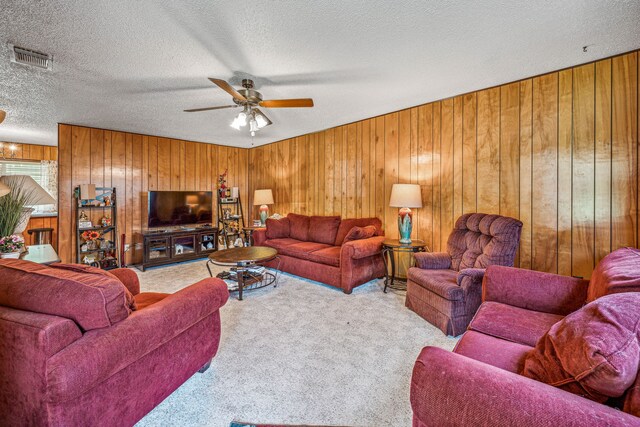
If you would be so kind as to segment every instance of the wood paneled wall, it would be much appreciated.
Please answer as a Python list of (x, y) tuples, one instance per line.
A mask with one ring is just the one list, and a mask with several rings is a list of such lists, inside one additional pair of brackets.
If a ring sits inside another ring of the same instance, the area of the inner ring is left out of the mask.
[[(6, 142), (2, 141), (5, 145), (16, 145), (16, 160), (57, 160), (58, 155), (58, 151), (57, 147), (51, 146), (35, 145)], [(29, 235), (26, 230), (36, 228), (53, 227), (52, 238), (52, 245), (56, 248), (58, 239), (57, 226), (57, 217), (32, 217), (29, 222), (25, 231), (23, 234), (25, 238), (25, 242), (28, 246), (34, 243), (33, 236)]]
[(60, 124), (59, 129), (59, 202), (60, 236), (59, 253), (64, 262), (75, 261), (75, 211), (73, 202), (73, 187), (85, 183), (93, 183), (99, 186), (113, 186), (117, 188), (118, 224), (119, 234), (125, 233), (131, 248), (126, 257), (127, 264), (141, 261), (142, 251), (135, 246), (141, 241), (139, 234), (147, 220), (146, 200), (148, 190), (188, 190), (211, 191), (216, 188), (218, 175), (229, 169), (228, 186), (239, 186), (241, 199), (246, 207), (248, 185), (247, 178), (248, 150), (244, 149), (100, 129)]
[[(419, 183), (422, 187), (424, 207), (416, 211), (413, 237), (425, 240), (433, 251), (443, 251), (456, 218), (465, 212), (495, 213), (519, 218), (524, 224), (517, 263), (521, 267), (569, 275), (589, 277), (597, 261), (612, 250), (624, 246), (638, 246), (638, 97), (638, 51), (631, 53), (440, 101), (251, 149), (249, 153), (249, 197), (258, 188), (273, 188), (275, 203), (270, 212), (364, 217), (375, 216), (382, 218), (388, 237), (397, 238), (397, 209), (387, 207), (393, 183)], [(252, 206), (252, 218), (258, 215)]]

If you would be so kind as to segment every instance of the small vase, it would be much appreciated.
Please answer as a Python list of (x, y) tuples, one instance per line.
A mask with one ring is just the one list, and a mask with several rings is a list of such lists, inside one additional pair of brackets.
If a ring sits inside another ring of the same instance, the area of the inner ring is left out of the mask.
[(0, 259), (18, 259), (20, 256), (21, 252), (19, 251), (15, 252), (3, 253), (0, 253)]

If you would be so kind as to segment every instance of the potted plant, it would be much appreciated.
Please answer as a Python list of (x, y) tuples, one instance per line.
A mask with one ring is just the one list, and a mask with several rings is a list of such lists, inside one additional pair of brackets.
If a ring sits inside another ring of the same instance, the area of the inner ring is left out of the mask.
[(11, 237), (16, 231), (19, 225), (30, 217), (32, 209), (25, 209), (28, 204), (34, 197), (33, 190), (24, 185), (21, 179), (7, 179), (15, 177), (3, 177), (2, 181), (5, 187), (9, 190), (6, 195), (0, 197), (0, 238), (5, 237)]
[(0, 238), (0, 258), (19, 258), (20, 255), (24, 248), (24, 239), (22, 236), (15, 234), (3, 237)]

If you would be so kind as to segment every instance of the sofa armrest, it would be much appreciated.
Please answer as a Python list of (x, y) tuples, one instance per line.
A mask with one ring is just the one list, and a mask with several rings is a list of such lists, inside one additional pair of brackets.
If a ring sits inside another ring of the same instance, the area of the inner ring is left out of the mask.
[(444, 252), (418, 252), (414, 254), (416, 262), (417, 267), (424, 269), (451, 269), (451, 258), (449, 254)]
[(253, 242), (254, 247), (255, 246), (263, 246), (265, 241), (267, 240), (266, 233), (266, 228), (256, 229), (252, 234)]
[[(108, 328), (96, 329), (85, 333), (84, 336), (53, 356), (48, 363), (49, 368), (47, 381), (54, 395), (59, 396), (62, 400), (77, 398), (73, 390), (90, 388), (140, 359), (206, 319), (219, 315), (218, 310), (227, 302), (229, 295), (226, 284), (222, 280), (215, 278), (207, 278), (179, 291), (140, 311), (135, 311), (126, 319)], [(220, 331), (212, 328), (209, 335), (203, 336), (201, 341), (193, 343), (194, 347), (207, 347), (214, 355), (219, 343)], [(93, 373), (88, 378), (78, 373)], [(82, 387), (78, 387), (78, 382), (82, 382)]]
[(130, 269), (124, 268), (120, 268), (109, 271), (118, 278), (133, 295), (136, 295), (140, 293), (140, 286), (139, 279), (136, 273)]
[(354, 259), (360, 259), (375, 255), (380, 255), (382, 248), (382, 243), (386, 238), (383, 236), (373, 236), (375, 237), (351, 241), (343, 244), (341, 248), (341, 259), (344, 259), (345, 256)]
[(484, 277), (482, 292), (483, 301), (494, 301), (521, 308), (554, 314), (565, 315), (577, 310), (585, 304), (587, 295), (588, 281), (581, 279), (536, 271), (500, 266), (489, 266)]
[[(458, 426), (479, 425), (514, 426), (626, 426), (637, 425), (639, 418), (548, 385), (458, 354), (434, 347), (427, 347), (422, 350), (414, 366), (411, 383), (410, 400), (414, 416), (414, 425), (436, 425)], [(415, 419), (421, 420), (422, 424), (416, 424)]]

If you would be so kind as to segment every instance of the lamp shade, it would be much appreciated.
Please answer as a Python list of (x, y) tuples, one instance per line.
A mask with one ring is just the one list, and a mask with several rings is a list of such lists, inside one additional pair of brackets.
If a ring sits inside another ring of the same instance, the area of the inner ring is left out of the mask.
[(259, 189), (254, 191), (253, 205), (265, 205), (274, 204), (273, 194), (271, 189)]
[(389, 205), (391, 207), (422, 208), (421, 190), (420, 185), (414, 184), (393, 184), (391, 194)]
[(25, 175), (8, 175), (0, 177), (0, 183), (11, 188), (20, 189), (21, 193), (27, 196), (25, 205), (30, 206), (54, 204), (56, 203), (55, 199), (40, 186), (31, 176)]
[(9, 187), (0, 181), (0, 197), (7, 195), (11, 190)]

